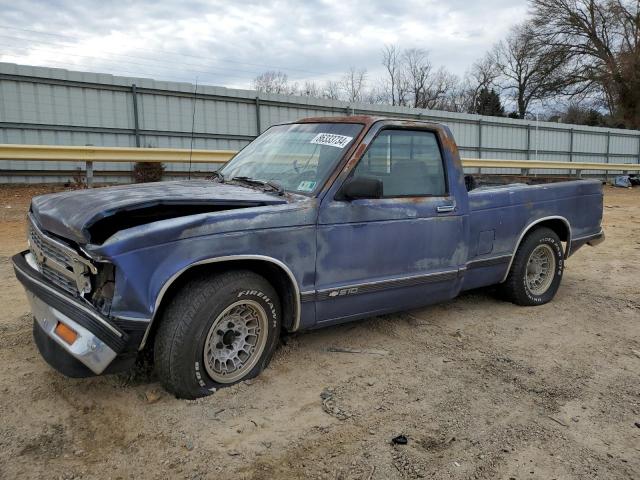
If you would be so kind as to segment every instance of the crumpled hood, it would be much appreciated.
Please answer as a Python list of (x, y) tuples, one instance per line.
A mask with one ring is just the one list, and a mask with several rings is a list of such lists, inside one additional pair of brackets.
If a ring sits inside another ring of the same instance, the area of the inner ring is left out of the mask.
[[(80, 244), (89, 243), (90, 239), (89, 228), (101, 220), (118, 215), (118, 219), (123, 218), (122, 225), (126, 229), (128, 219), (121, 216), (122, 212), (131, 212), (131, 217), (142, 211), (155, 207), (161, 213), (164, 209), (168, 212), (188, 208), (200, 209), (204, 211), (211, 206), (211, 211), (224, 210), (224, 207), (235, 208), (282, 204), (288, 203), (286, 198), (237, 185), (224, 184), (203, 180), (190, 180), (127, 185), (112, 187), (71, 191), (40, 196), (33, 198), (31, 206), (31, 212), (42, 229)], [(167, 217), (187, 215), (190, 213), (175, 214), (167, 213)]]

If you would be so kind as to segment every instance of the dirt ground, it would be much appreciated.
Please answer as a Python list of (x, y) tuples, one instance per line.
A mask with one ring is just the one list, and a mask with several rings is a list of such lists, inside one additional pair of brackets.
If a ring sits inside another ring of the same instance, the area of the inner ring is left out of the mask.
[[(605, 189), (605, 243), (596, 248), (585, 247), (568, 261), (563, 282), (555, 301), (542, 307), (524, 308), (500, 301), (487, 291), (471, 292), (445, 304), (289, 337), (279, 349), (270, 367), (258, 378), (197, 401), (180, 401), (163, 392), (151, 375), (123, 375), (80, 380), (67, 379), (50, 369), (38, 355), (31, 338), (31, 321), (24, 293), (13, 275), (9, 256), (25, 247), (23, 220), (31, 195), (48, 189), (0, 187), (0, 472), (0, 478), (102, 478), (269, 479), (274, 478), (389, 479), (433, 478), (442, 479), (640, 479), (640, 190)], [(393, 446), (389, 440), (402, 433), (409, 443)], [(359, 349), (365, 353), (331, 352), (332, 347)]]

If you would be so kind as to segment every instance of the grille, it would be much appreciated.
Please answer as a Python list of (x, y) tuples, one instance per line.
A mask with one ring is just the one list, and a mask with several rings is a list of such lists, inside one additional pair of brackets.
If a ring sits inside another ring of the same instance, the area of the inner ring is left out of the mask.
[(73, 266), (75, 261), (73, 252), (70, 248), (58, 244), (54, 241), (47, 238), (34, 224), (30, 217), (28, 234), (30, 243), (30, 251), (35, 257), (41, 269), (43, 276), (53, 284), (74, 295), (78, 295), (79, 293)]
[(51, 258), (66, 266), (72, 270), (72, 259), (60, 248), (48, 242), (44, 236), (35, 228), (30, 221), (29, 228), (29, 237), (31, 244), (36, 246), (47, 258)]
[(43, 276), (47, 278), (47, 280), (60, 287), (66, 291), (74, 295), (78, 295), (78, 290), (76, 284), (68, 278), (60, 274), (54, 270), (50, 268), (45, 265), (41, 265), (41, 269)]

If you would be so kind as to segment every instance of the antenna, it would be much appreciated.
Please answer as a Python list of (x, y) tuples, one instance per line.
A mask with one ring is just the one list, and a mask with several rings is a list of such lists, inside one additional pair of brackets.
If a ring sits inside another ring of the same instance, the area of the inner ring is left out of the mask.
[(188, 180), (190, 180), (192, 161), (192, 157), (194, 138), (195, 112), (196, 114), (196, 103), (197, 97), (196, 99), (198, 83), (198, 79), (196, 76), (193, 98), (192, 124), (191, 129), (190, 148), (189, 159)]

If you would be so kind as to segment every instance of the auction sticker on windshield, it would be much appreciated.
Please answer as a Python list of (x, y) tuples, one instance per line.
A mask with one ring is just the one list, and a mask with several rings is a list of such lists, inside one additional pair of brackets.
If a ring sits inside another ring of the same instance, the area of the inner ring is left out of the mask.
[(318, 133), (309, 143), (315, 144), (331, 146), (339, 148), (343, 148), (349, 144), (353, 137), (336, 134), (326, 133)]

